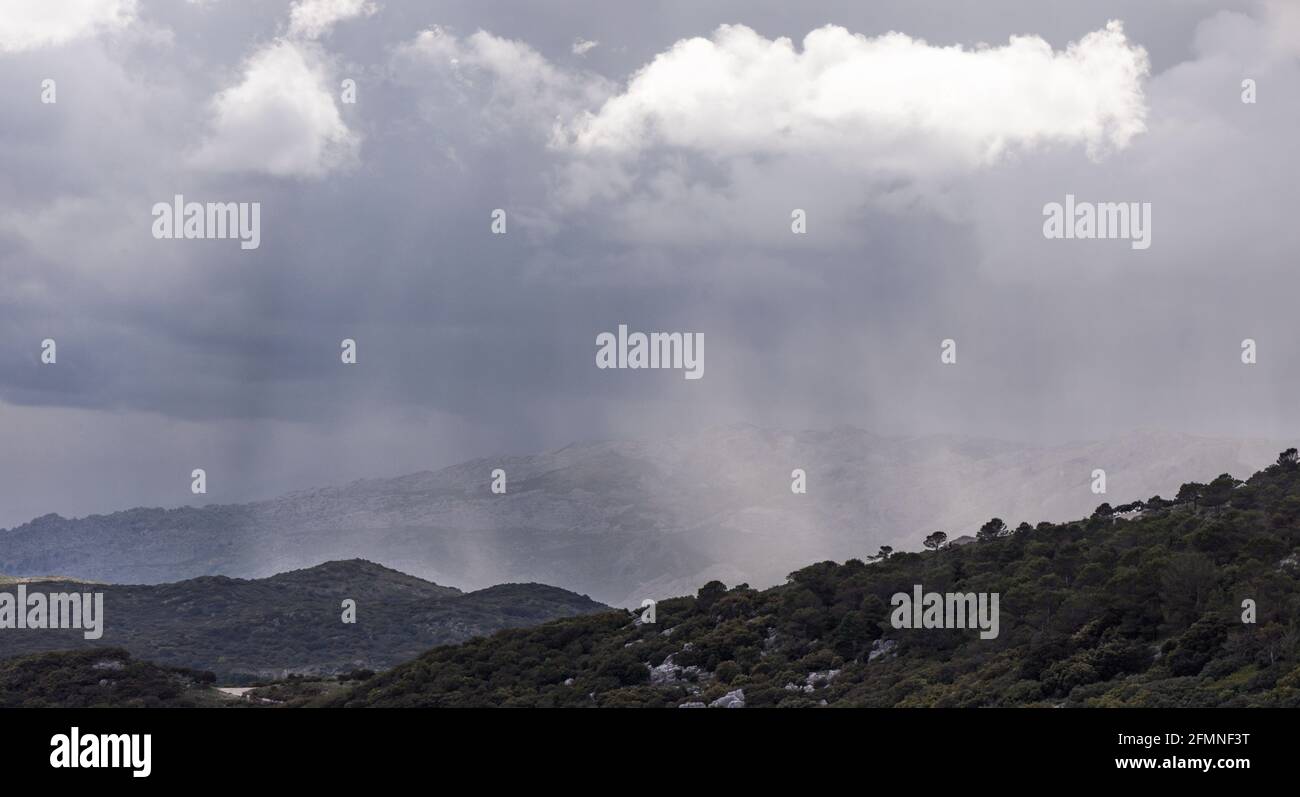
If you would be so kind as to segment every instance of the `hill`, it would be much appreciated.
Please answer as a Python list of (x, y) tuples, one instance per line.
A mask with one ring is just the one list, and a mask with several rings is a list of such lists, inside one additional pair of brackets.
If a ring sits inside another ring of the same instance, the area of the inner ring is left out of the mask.
[[(165, 666), (198, 668), (219, 674), (223, 682), (275, 678), (292, 673), (337, 673), (360, 669), (386, 669), (433, 646), (452, 643), (499, 630), (608, 608), (583, 596), (540, 584), (507, 584), (469, 593), (425, 581), (364, 560), (328, 563), (259, 580), (205, 577), (165, 585), (86, 585), (42, 581), (40, 591), (51, 592), (95, 590), (104, 592), (104, 637), (87, 641), (80, 630), (0, 630), (0, 655), (10, 656), (43, 651), (114, 647)], [(356, 624), (342, 623), (342, 600), (357, 602)]]
[(231, 704), (211, 687), (214, 675), (181, 668), (172, 668), (134, 659), (124, 649), (98, 648), (70, 653), (45, 653), (0, 660), (0, 708), (35, 707), (87, 708), (94, 707), (205, 707)]
[[(990, 520), (974, 543), (929, 551), (815, 564), (792, 573), (785, 584), (766, 590), (710, 582), (693, 596), (661, 601), (654, 624), (640, 623), (625, 613), (592, 614), (441, 647), (319, 704), (354, 706), (1124, 706), (1300, 706), (1300, 475), (1295, 448), (1243, 484), (1225, 474), (1207, 483), (1185, 483), (1172, 500), (1153, 498), (1115, 508), (1102, 504), (1088, 519), (1010, 528)], [(1000, 630), (992, 640), (972, 630), (894, 628), (892, 597), (920, 586), (926, 591), (1000, 594)], [(1245, 600), (1253, 601), (1257, 615), (1246, 623)]]
[[(165, 509), (139, 508), (76, 520), (49, 514), (0, 534), (0, 572), (21, 576), (50, 574), (115, 583), (165, 583), (207, 575), (260, 578), (330, 560), (369, 558), (429, 580), (477, 588), (510, 581), (554, 584), (620, 607), (691, 592), (714, 579), (763, 587), (779, 584), (794, 565), (824, 559), (842, 560), (883, 545), (901, 546), (934, 529), (970, 534), (994, 513), (1012, 520), (1065, 520), (1090, 511), (1096, 500), (1088, 488), (1094, 467), (1107, 470), (1111, 494), (1146, 495), (1207, 473), (1254, 471), (1271, 461), (1278, 444), (1145, 432), (1109, 441), (1043, 447), (954, 436), (886, 437), (851, 428), (790, 432), (738, 425), (651, 441), (613, 441), (577, 444), (547, 453), (473, 461), (441, 470), (305, 491), (258, 503)], [(488, 475), (498, 466), (507, 472), (507, 494), (491, 494)], [(808, 494), (791, 493), (791, 471), (799, 467), (807, 472)]]

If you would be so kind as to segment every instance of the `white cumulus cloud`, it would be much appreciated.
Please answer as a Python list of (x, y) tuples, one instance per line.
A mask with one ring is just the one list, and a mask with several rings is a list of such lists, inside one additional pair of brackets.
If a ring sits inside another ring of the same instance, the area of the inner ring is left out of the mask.
[(558, 159), (550, 207), (557, 214), (599, 206), (615, 222), (608, 229), (641, 238), (669, 231), (680, 243), (735, 239), (767, 241), (781, 231), (792, 207), (815, 207), (822, 244), (835, 243), (834, 231), (852, 231), (868, 204), (902, 211), (918, 203), (949, 216), (953, 182), (1037, 153), (1061, 149), (1096, 161), (1126, 148), (1147, 131), (1149, 62), (1145, 49), (1129, 40), (1116, 20), (1059, 50), (1037, 35), (1013, 36), (1003, 45), (940, 46), (897, 32), (869, 38), (833, 24), (812, 30), (799, 46), (788, 38), (769, 39), (742, 25), (722, 25), (710, 36), (679, 40), (629, 76), (621, 87), (588, 71), (558, 66), (524, 43), (480, 31), (464, 38), (435, 27), (398, 49), (397, 72), (411, 75), (412, 61), (435, 65), (463, 111), (480, 108), (486, 131), (540, 130)]
[(316, 39), (329, 32), (337, 22), (362, 16), (370, 16), (378, 10), (377, 5), (369, 0), (300, 0), (290, 9), (289, 35), (309, 39)]
[(0, 53), (22, 52), (45, 47), (58, 46), (81, 38), (123, 29), (136, 19), (137, 0), (3, 0), (0, 4)]
[(630, 78), (626, 90), (570, 124), (568, 143), (581, 151), (631, 154), (662, 145), (719, 156), (821, 152), (850, 153), (908, 171), (931, 165), (970, 166), (989, 164), (1013, 148), (1049, 144), (1082, 145), (1094, 156), (1126, 145), (1146, 128), (1143, 82), (1150, 70), (1145, 50), (1128, 42), (1120, 23), (1112, 22), (1058, 52), (1039, 36), (1016, 36), (998, 47), (936, 46), (897, 32), (870, 38), (831, 24), (810, 32), (799, 50), (789, 38), (768, 39), (742, 25), (722, 25), (711, 38), (682, 39)]
[(197, 166), (214, 170), (260, 172), (280, 177), (320, 177), (353, 161), (360, 141), (342, 120), (324, 58), (315, 45), (279, 39), (253, 55), (246, 64), (242, 82), (219, 93), (213, 100), (211, 130), (195, 158)]

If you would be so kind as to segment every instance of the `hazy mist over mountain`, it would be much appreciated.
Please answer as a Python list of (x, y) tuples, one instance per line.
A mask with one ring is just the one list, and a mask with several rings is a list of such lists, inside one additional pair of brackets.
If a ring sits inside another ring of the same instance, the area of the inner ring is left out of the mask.
[[(577, 444), (543, 454), (471, 461), (442, 470), (299, 492), (266, 502), (174, 509), (139, 509), (76, 520), (48, 516), (0, 533), (0, 572), (18, 575), (53, 574), (122, 583), (155, 583), (211, 574), (258, 578), (332, 559), (366, 558), (419, 577), (474, 589), (504, 582), (535, 581), (570, 589), (616, 606), (690, 593), (711, 578), (763, 587), (781, 582), (796, 563), (866, 557), (883, 545), (914, 551), (931, 530), (967, 535), (995, 515), (1012, 524), (1084, 517), (1103, 501), (1117, 503), (1175, 493), (1181, 483), (1208, 473), (1248, 474), (1272, 461), (1282, 446), (1276, 442), (1220, 440), (1149, 431), (1111, 441), (1040, 447), (954, 436), (884, 437), (847, 427), (824, 431), (787, 432), (737, 425), (652, 441), (617, 441)], [(490, 493), (490, 472), (498, 467), (508, 474), (505, 495)], [(792, 471), (800, 467), (807, 473), (807, 494), (792, 493)], [(1107, 494), (1092, 494), (1092, 471), (1107, 471)]]

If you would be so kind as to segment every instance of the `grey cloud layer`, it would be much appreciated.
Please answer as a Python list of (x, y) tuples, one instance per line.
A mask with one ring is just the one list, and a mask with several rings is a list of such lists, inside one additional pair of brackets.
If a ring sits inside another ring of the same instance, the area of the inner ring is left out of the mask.
[[(1284, 437), (1298, 432), (1286, 399), (1300, 389), (1294, 314), (1298, 166), (1291, 138), (1300, 120), (1297, 19), (1285, 4), (1119, 2), (1061, 11), (1021, 3), (955, 4), (940, 15), (907, 3), (782, 5), (669, 3), (656, 10), (606, 3), (522, 4), (496, 19), (473, 3), (323, 3), (294, 17), (289, 4), (223, 0), (202, 4), (138, 2), (134, 22), (42, 35), (39, 46), (0, 45), (0, 480), (6, 500), (0, 526), (39, 514), (188, 501), (186, 472), (202, 465), (219, 475), (209, 499), (222, 501), (594, 437), (640, 435), (733, 421), (794, 426), (852, 423), (883, 431), (946, 431), (1061, 441), (1156, 424), (1190, 432)], [(918, 76), (931, 67), (969, 75), (974, 64), (1028, 83), (1061, 66), (1071, 43), (1105, 32), (1109, 19), (1124, 20), (1124, 42), (1107, 41), (1104, 62), (1141, 73), (1140, 47), (1150, 73), (1115, 77), (1141, 96), (1100, 96), (1066, 131), (1052, 129), (1068, 112), (988, 97), (992, 115)], [(594, 335), (618, 326), (705, 332), (709, 375), (702, 381), (594, 369)], [(1144, 253), (1115, 242), (1043, 241), (1040, 208), (1069, 192), (1086, 198), (1153, 202), (1155, 245)], [(901, 123), (846, 124), (808, 94), (845, 86), (815, 58), (871, 61), (883, 41), (917, 71), (903, 89), (883, 78)], [(262, 202), (262, 248), (247, 253), (228, 241), (153, 241), (148, 209), (178, 192), (192, 199)], [(707, 90), (717, 63), (752, 71), (752, 82), (723, 90), (738, 106), (721, 109)], [(1244, 336), (1260, 340), (1261, 364), (1243, 372), (1236, 349)], [(959, 368), (937, 369), (939, 339), (958, 339)], [(361, 364), (338, 365), (338, 340), (358, 339)], [(41, 338), (59, 340), (59, 365), (37, 365)], [(510, 235), (488, 235), (489, 212), (509, 209)], [(789, 235), (789, 210), (808, 209), (809, 235)], [(357, 80), (358, 104), (337, 103), (341, 79)], [(40, 80), (58, 80), (58, 104), (39, 104)], [(1239, 82), (1257, 79), (1260, 102), (1241, 105)], [(693, 112), (666, 116), (675, 96), (700, 102)]]

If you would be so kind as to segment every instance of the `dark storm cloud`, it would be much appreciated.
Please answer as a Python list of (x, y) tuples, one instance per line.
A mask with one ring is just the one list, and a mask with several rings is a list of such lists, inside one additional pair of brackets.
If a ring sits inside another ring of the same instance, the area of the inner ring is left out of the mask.
[[(855, 423), (882, 431), (949, 431), (1051, 440), (1110, 434), (1146, 424), (1197, 432), (1278, 436), (1296, 433), (1282, 397), (1296, 394), (1300, 351), (1291, 332), (1296, 187), (1297, 55), (1279, 8), (1246, 3), (821, 3), (514, 4), (382, 2), (376, 14), (342, 20), (318, 38), (290, 34), (288, 3), (215, 0), (204, 3), (143, 2), (132, 27), (0, 56), (0, 276), (0, 483), (6, 484), (2, 526), (39, 514), (190, 500), (184, 475), (198, 465), (220, 474), (210, 500), (231, 501), (329, 481), (436, 466), (477, 455), (738, 421), (795, 426)], [(675, 42), (739, 22), (764, 39), (802, 37), (828, 22), (870, 37), (896, 30), (935, 45), (1005, 45), (1010, 35), (1040, 35), (1058, 51), (1113, 20), (1150, 56), (1144, 132), (1095, 159), (1080, 142), (1033, 139), (993, 162), (863, 173), (861, 151), (759, 152), (650, 140), (636, 153), (581, 150), (575, 125)], [(1135, 253), (1119, 242), (1043, 241), (1040, 208), (1069, 192), (1099, 200), (1153, 202), (1154, 248)], [(624, 322), (634, 329), (704, 332), (707, 377), (691, 383), (674, 373), (597, 371), (594, 337)], [(150, 207), (179, 193), (192, 200), (261, 202), (262, 246), (246, 253), (233, 241), (154, 241)], [(258, 64), (293, 85), (308, 146), (271, 158), (285, 119), (245, 117), (215, 99), (249, 84)], [(1244, 336), (1260, 339), (1261, 364), (1243, 376), (1236, 348)], [(958, 339), (959, 368), (938, 369), (939, 340)], [(791, 207), (809, 210), (809, 236), (789, 235)], [(39, 341), (58, 339), (59, 365), (39, 366)], [(360, 364), (339, 364), (340, 339), (358, 340)], [(1241, 105), (1239, 81), (1260, 80), (1260, 103)], [(493, 208), (509, 210), (509, 235), (488, 233)], [(40, 80), (58, 79), (58, 104), (39, 103)], [(356, 105), (335, 102), (343, 78), (358, 82)], [(599, 42), (582, 56), (572, 50), (577, 39)]]

